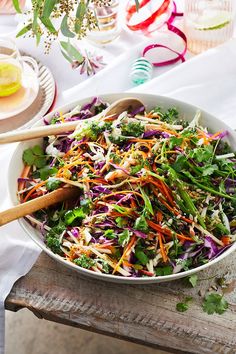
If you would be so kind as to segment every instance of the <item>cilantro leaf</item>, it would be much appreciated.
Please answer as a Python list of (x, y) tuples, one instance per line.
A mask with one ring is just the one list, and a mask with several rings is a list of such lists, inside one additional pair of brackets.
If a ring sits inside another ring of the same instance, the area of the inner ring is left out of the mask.
[(26, 149), (23, 153), (23, 162), (31, 166), (32, 164), (33, 166), (34, 162), (35, 157), (33, 153), (32, 149), (28, 148), (30, 149)]
[(35, 145), (33, 148), (29, 148), (24, 151), (23, 154), (22, 158), (24, 163), (30, 166), (31, 166), (35, 165), (37, 168), (41, 168), (45, 166), (46, 164), (46, 157), (43, 150), (39, 145)]
[(42, 168), (39, 171), (40, 175), (40, 179), (43, 180), (49, 179), (47, 178), (49, 177), (56, 174), (58, 171), (59, 170), (55, 167), (46, 166)]
[(178, 138), (174, 136), (170, 138), (169, 141), (169, 145), (170, 149), (172, 149), (177, 146), (180, 146), (183, 141), (183, 138)]
[(109, 238), (107, 239), (112, 239), (116, 238), (116, 235), (113, 229), (107, 229), (109, 230), (105, 230), (104, 233), (104, 237)]
[(144, 216), (145, 215), (141, 215), (141, 216), (137, 218), (134, 225), (134, 229), (139, 230), (145, 232), (149, 231), (148, 230), (148, 225)]
[(64, 216), (64, 220), (66, 224), (67, 225), (71, 225), (75, 226), (75, 224), (77, 225), (81, 223), (81, 222), (86, 216), (82, 208), (77, 207), (72, 210), (67, 211)]
[(206, 165), (201, 168), (202, 172), (202, 175), (205, 176), (212, 175), (217, 169), (218, 171), (218, 166), (215, 164), (211, 165)]
[(162, 276), (169, 275), (173, 273), (173, 267), (171, 266), (165, 266), (161, 267), (157, 267), (155, 270), (156, 275), (158, 276)]
[(120, 217), (117, 217), (115, 220), (118, 227), (120, 228), (124, 227), (127, 223), (127, 222), (124, 218)]
[(182, 302), (176, 304), (176, 310), (180, 312), (184, 312), (188, 310), (189, 307), (187, 303), (180, 303)]
[(133, 166), (131, 167), (130, 172), (131, 175), (135, 175), (137, 173), (141, 170), (143, 166), (140, 164), (139, 165)]
[(209, 160), (213, 155), (213, 146), (211, 145), (205, 145), (207, 146), (195, 148), (190, 154), (190, 158), (191, 157), (195, 159), (199, 162), (208, 162)]
[(32, 152), (37, 156), (43, 155), (43, 149), (38, 145), (36, 145), (32, 148)]
[(123, 247), (128, 244), (130, 238), (130, 234), (129, 230), (125, 229), (127, 230), (125, 230), (120, 234), (119, 235), (118, 239), (118, 243)]
[(186, 297), (184, 300), (184, 302), (177, 303), (176, 306), (176, 310), (180, 312), (184, 312), (188, 310), (189, 306), (189, 302), (193, 301), (192, 300), (192, 297)]
[(142, 265), (146, 265), (149, 261), (149, 259), (145, 253), (139, 248), (138, 247), (135, 251), (135, 257), (139, 260)]
[(89, 269), (93, 266), (95, 265), (95, 261), (87, 256), (83, 254), (78, 258), (74, 259), (74, 263), (83, 268)]
[(187, 158), (183, 155), (178, 155), (178, 156), (175, 162), (172, 166), (173, 169), (177, 172), (181, 172), (184, 167), (185, 167), (187, 160)]
[(212, 314), (216, 313), (218, 314), (222, 314), (227, 310), (228, 306), (228, 302), (224, 299), (222, 295), (216, 293), (212, 293), (205, 296), (202, 306), (204, 312), (205, 312), (208, 314)]

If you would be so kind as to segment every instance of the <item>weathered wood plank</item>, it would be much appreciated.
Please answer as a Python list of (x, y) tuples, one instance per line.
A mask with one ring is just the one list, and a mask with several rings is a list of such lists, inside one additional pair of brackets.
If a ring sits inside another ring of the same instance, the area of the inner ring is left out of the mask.
[[(23, 307), (27, 307), (39, 317), (58, 322), (75, 326), (146, 345), (178, 353), (211, 353), (230, 354), (236, 353), (236, 339), (235, 335), (236, 325), (236, 262), (234, 258), (235, 254), (218, 264), (199, 274), (200, 279), (212, 278), (200, 282), (196, 288), (191, 288), (186, 285), (183, 280), (157, 285), (123, 285), (99, 281), (81, 275), (68, 269), (57, 263), (43, 253), (28, 275), (20, 279), (14, 286), (6, 301), (6, 309), (17, 310)], [(208, 315), (202, 311), (201, 306), (202, 299), (199, 295), (199, 291), (204, 293), (214, 281), (215, 276), (219, 277), (226, 274), (230, 285), (225, 291), (227, 299), (230, 303), (230, 308), (222, 315)], [(176, 311), (176, 303), (184, 299), (185, 295), (192, 296), (194, 299), (188, 311), (183, 314)]]

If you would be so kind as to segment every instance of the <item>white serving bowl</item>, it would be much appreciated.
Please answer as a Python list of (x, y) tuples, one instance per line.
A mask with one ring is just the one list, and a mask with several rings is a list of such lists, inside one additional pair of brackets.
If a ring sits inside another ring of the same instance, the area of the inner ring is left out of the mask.
[[(234, 244), (218, 257), (208, 263), (190, 270), (175, 274), (158, 277), (131, 278), (119, 276), (95, 273), (95, 272), (85, 269), (64, 260), (60, 256), (55, 254), (45, 245), (41, 234), (29, 224), (23, 217), (19, 222), (21, 226), (32, 239), (35, 242), (52, 258), (71, 269), (78, 271), (79, 273), (103, 280), (120, 283), (140, 284), (149, 283), (157, 283), (174, 280), (185, 277), (205, 269), (220, 261), (233, 252), (236, 248), (236, 241)], [(172, 107), (176, 107), (180, 113), (181, 116), (188, 121), (192, 120), (196, 112), (200, 108), (168, 97), (146, 94), (124, 93), (120, 94), (109, 94), (99, 96), (106, 102), (111, 103), (119, 99), (126, 97), (138, 97), (145, 105), (147, 110), (151, 110), (154, 106), (159, 106), (165, 109)], [(20, 176), (23, 169), (22, 154), (25, 149), (42, 143), (42, 139), (36, 139), (18, 144), (12, 156), (10, 163), (8, 176), (9, 186), (9, 191), (13, 205), (18, 204), (17, 195), (17, 178)], [(202, 114), (201, 125), (208, 127), (211, 132), (223, 131), (227, 130), (229, 133), (226, 140), (229, 143), (233, 150), (236, 150), (236, 133), (224, 123), (205, 111), (201, 110)], [(92, 97), (75, 101), (55, 110), (65, 113), (71, 110), (80, 103), (82, 105), (92, 100)], [(51, 119), (55, 112), (55, 111), (49, 114), (45, 117), (48, 121)], [(39, 126), (44, 124), (42, 119), (33, 125), (35, 126)]]

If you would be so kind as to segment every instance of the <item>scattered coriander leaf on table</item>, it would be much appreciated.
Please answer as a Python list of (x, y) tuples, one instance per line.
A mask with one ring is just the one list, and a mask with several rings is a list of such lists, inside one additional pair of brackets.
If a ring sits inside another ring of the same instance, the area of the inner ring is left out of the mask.
[(223, 295), (222, 295), (215, 293), (211, 293), (205, 296), (205, 297), (202, 305), (203, 311), (210, 315), (211, 314), (217, 313), (218, 314), (222, 314), (227, 310), (228, 306), (228, 302), (224, 299)]
[(192, 300), (192, 297), (186, 297), (184, 301), (184, 302), (177, 303), (176, 306), (176, 310), (179, 312), (184, 312), (188, 310), (189, 306), (189, 302), (193, 301)]
[(179, 312), (184, 312), (188, 310), (188, 308), (189, 308), (187, 303), (177, 303), (176, 306), (176, 310)]

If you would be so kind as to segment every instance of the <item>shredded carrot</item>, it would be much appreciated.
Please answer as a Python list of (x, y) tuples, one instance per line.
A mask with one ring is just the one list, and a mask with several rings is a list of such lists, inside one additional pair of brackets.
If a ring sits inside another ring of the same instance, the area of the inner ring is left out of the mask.
[(167, 199), (172, 205), (175, 205), (171, 191), (165, 183), (165, 181), (164, 183), (161, 179), (160, 181), (160, 185), (161, 184)]
[[(152, 180), (151, 183), (155, 185), (160, 191), (170, 204), (173, 206), (175, 205), (175, 203), (173, 199), (170, 195), (168, 190), (165, 186), (165, 184), (161, 184), (162, 181), (161, 180), (158, 182)], [(158, 192), (154, 189), (153, 190), (154, 194), (159, 198)]]
[(165, 263), (169, 260), (168, 259), (165, 248), (163, 244), (162, 236), (161, 233), (158, 232), (158, 238), (159, 242), (160, 250), (164, 264)]
[(47, 180), (46, 180), (44, 181), (43, 181), (35, 185), (28, 193), (23, 200), (23, 202), (26, 202), (29, 198), (34, 192), (35, 191), (39, 188), (46, 184)]
[(135, 199), (131, 199), (131, 203), (129, 204), (131, 204), (131, 208), (134, 209), (138, 208), (137, 207), (137, 205), (134, 200)]
[(131, 238), (130, 242), (129, 242), (124, 251), (122, 256), (121, 257), (119, 261), (116, 265), (114, 269), (112, 274), (114, 274), (122, 263), (125, 257), (128, 252), (132, 247), (134, 244), (136, 240), (136, 236), (134, 234)]
[[(172, 231), (166, 228), (167, 227), (162, 227), (149, 220), (147, 220), (148, 225), (155, 230), (162, 233), (162, 234), (166, 235), (170, 237), (172, 236)], [(175, 233), (176, 237), (181, 240), (188, 240), (193, 242), (194, 240), (191, 238), (182, 234)]]
[(143, 200), (143, 196), (138, 192), (130, 190), (125, 190), (123, 191), (119, 191), (113, 192), (109, 194), (102, 196), (101, 199), (103, 199), (103, 200), (110, 197), (114, 195), (121, 194), (130, 194), (128, 193), (134, 194), (140, 196)]
[(161, 211), (159, 209), (157, 212), (156, 218), (158, 223), (161, 223), (163, 219), (163, 215)]
[(123, 260), (123, 265), (124, 265), (128, 267), (132, 267), (135, 266), (127, 261)]
[[(21, 175), (21, 178), (27, 178), (27, 177), (29, 174), (31, 170), (31, 166), (27, 165), (25, 165)], [(22, 181), (21, 182), (20, 181), (18, 185), (18, 189), (20, 192), (23, 188), (24, 190), (25, 183), (26, 182)]]
[(223, 236), (221, 239), (221, 240), (225, 246), (226, 246), (230, 244), (231, 244), (231, 242), (230, 237), (226, 236)]

